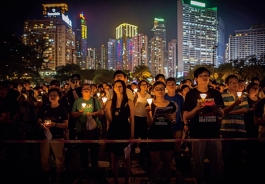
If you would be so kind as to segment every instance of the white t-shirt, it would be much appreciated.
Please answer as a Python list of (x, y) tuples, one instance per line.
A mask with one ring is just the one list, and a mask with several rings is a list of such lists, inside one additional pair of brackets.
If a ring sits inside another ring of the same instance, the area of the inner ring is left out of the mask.
[(134, 111), (134, 115), (140, 117), (146, 117), (147, 115), (145, 109), (145, 107), (147, 103), (147, 99), (152, 97), (151, 96), (151, 95), (147, 93), (146, 94), (144, 98), (141, 96), (139, 92), (137, 92), (138, 97), (136, 102), (135, 105)]

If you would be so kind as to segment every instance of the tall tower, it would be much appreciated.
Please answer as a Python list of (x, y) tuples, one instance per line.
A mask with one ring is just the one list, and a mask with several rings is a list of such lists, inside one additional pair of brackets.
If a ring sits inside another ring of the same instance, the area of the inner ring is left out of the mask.
[(217, 24), (217, 8), (215, 7), (211, 8), (207, 7), (205, 3), (191, 0), (189, 4), (182, 4), (182, 0), (178, 0), (178, 30), (179, 32), (183, 28), (183, 32), (178, 33), (178, 43), (182, 40), (184, 41), (178, 45), (178, 49), (179, 48), (183, 47), (183, 51), (178, 50), (178, 54), (183, 56), (178, 57), (178, 72), (184, 72), (184, 75), (187, 75), (191, 68), (198, 64), (214, 64), (216, 61), (216, 57), (217, 53), (216, 51), (218, 39)]
[(116, 28), (116, 69), (119, 70), (131, 70), (132, 68), (132, 37), (136, 36), (138, 33), (138, 28), (137, 26), (126, 23), (123, 23)]
[(76, 36), (75, 43), (75, 52), (74, 52), (76, 56), (76, 64), (80, 65), (81, 68), (85, 68), (86, 57), (87, 51), (87, 23), (86, 21), (83, 13), (80, 14), (75, 16), (74, 19), (73, 26), (73, 30), (75, 33), (75, 38)]
[(107, 69), (111, 70), (115, 70), (116, 68), (116, 52), (115, 54), (116, 46), (116, 40), (114, 39), (109, 39), (108, 46), (108, 58), (107, 65)]
[(177, 58), (177, 41), (178, 40), (174, 39), (168, 43), (168, 57), (167, 61), (168, 61), (167, 69), (168, 77), (174, 77), (174, 78), (178, 77), (177, 74), (177, 67), (176, 63), (177, 59), (176, 56)]
[(152, 37), (157, 37), (162, 39), (163, 41), (163, 46), (165, 52), (166, 50), (166, 33), (165, 20), (162, 18), (155, 18), (154, 21), (154, 27), (151, 29), (152, 33)]
[(148, 57), (147, 57), (149, 52), (148, 51), (148, 39), (147, 35), (145, 35), (141, 33), (137, 35), (132, 38), (132, 68), (129, 70), (133, 71), (135, 67), (140, 65), (144, 65), (148, 66)]
[(101, 45), (100, 56), (100, 68), (103, 69), (107, 69), (108, 68), (107, 61), (107, 48), (103, 45)]
[(23, 43), (27, 45), (34, 45), (41, 55), (45, 63), (45, 67), (54, 70), (59, 66), (63, 66), (70, 63), (74, 62), (73, 58), (73, 54), (75, 38), (74, 32), (72, 30), (72, 22), (66, 14), (68, 10), (67, 4), (63, 3), (57, 4), (43, 4), (43, 20), (26, 20), (24, 24)]

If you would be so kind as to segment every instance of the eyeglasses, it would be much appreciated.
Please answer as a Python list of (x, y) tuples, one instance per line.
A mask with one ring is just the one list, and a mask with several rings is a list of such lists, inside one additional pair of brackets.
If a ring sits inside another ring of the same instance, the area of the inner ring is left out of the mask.
[(147, 84), (141, 84), (141, 86), (147, 86)]
[(82, 88), (82, 90), (89, 90), (90, 92), (91, 88)]
[(154, 88), (155, 91), (165, 91), (165, 88)]
[(259, 90), (259, 88), (254, 87), (250, 89), (256, 90)]
[(57, 95), (49, 95), (49, 97), (55, 97), (59, 95)]
[(124, 88), (121, 86), (115, 86), (115, 88)]
[(237, 82), (230, 82), (229, 84), (235, 85), (239, 83)]
[(168, 83), (167, 86), (174, 86), (176, 84), (172, 83)]
[(211, 75), (208, 74), (199, 74), (198, 77), (204, 78), (205, 77), (207, 78)]

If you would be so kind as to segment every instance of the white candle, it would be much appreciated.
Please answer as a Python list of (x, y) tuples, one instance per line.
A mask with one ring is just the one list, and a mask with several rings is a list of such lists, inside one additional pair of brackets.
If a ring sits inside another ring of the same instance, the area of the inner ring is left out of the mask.
[(151, 109), (151, 105), (153, 100), (152, 98), (148, 98), (147, 101)]
[(42, 96), (37, 96), (37, 101), (42, 101)]
[(100, 93), (97, 93), (98, 98), (100, 95)]
[(242, 92), (237, 92), (238, 99), (239, 98), (242, 96)]
[(208, 94), (200, 94), (200, 96), (202, 100), (203, 101), (204, 101), (207, 95)]
[(136, 87), (134, 90), (135, 94), (138, 90)]
[(106, 97), (103, 97), (102, 100), (104, 104), (106, 103), (107, 99)]
[(48, 125), (46, 126), (51, 125), (51, 120), (45, 120), (45, 125)]
[(86, 107), (86, 103), (83, 103), (81, 104), (83, 109), (84, 108)]

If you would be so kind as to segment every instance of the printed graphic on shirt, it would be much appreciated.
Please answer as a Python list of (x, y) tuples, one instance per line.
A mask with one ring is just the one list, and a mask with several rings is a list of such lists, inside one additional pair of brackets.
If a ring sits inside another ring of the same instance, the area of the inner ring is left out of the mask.
[[(199, 122), (217, 122), (216, 114), (215, 113), (211, 107), (215, 105), (215, 103), (214, 98), (208, 98), (210, 99), (205, 99), (203, 103), (204, 107), (204, 108), (199, 111)], [(202, 102), (202, 99), (199, 99), (196, 101), (201, 102)]]

